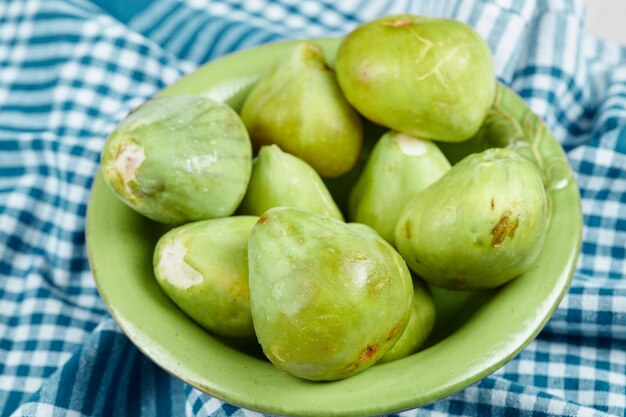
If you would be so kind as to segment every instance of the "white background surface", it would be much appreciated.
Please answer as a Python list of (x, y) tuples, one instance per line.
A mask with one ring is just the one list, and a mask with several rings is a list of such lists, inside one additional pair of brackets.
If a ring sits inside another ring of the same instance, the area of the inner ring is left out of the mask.
[(626, 0), (586, 0), (587, 14), (587, 31), (591, 34), (606, 39), (618, 41), (626, 45)]

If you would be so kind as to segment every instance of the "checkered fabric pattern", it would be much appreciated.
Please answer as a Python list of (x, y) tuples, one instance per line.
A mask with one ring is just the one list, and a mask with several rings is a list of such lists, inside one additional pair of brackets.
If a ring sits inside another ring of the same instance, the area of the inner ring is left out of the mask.
[(205, 62), (230, 52), (279, 39), (343, 35), (357, 24), (387, 14), (406, 12), (455, 18), (474, 26), (490, 44), (498, 77), (517, 91), (544, 120), (565, 148), (581, 191), (584, 221), (582, 254), (569, 292), (539, 337), (502, 369), (447, 399), (400, 414), (404, 416), (524, 415), (529, 416), (624, 416), (626, 407), (626, 48), (587, 37), (582, 0), (470, 0), (460, 1), (395, 0), (383, 1), (353, 0), (134, 0), (0, 0), (0, 416), (258, 416), (206, 395), (163, 372), (135, 348), (113, 323), (96, 291), (87, 260), (84, 233), (88, 196), (105, 138), (129, 110)]

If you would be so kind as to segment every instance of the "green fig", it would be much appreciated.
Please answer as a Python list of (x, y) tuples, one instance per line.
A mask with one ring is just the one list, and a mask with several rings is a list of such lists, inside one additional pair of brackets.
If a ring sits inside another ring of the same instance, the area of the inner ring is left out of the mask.
[(376, 230), (369, 226), (365, 224), (356, 222), (349, 222), (347, 224), (362, 231), (369, 233), (377, 237), (380, 237), (380, 235)]
[(364, 130), (363, 141), (360, 154), (356, 163), (350, 171), (338, 177), (332, 178), (322, 178), (331, 195), (345, 217), (348, 217), (348, 202), (351, 191), (359, 177), (374, 146), (387, 129), (364, 120)]
[(352, 221), (367, 224), (379, 232), (381, 236), (391, 244), (395, 246), (394, 237), (396, 224), (401, 211), (404, 206), (409, 199), (435, 181), (450, 169), (450, 164), (434, 142), (421, 140), (404, 134), (391, 131), (383, 135), (374, 148), (351, 194), (349, 202), (349, 216)]
[(442, 177), (407, 203), (398, 221), (395, 236), (397, 248), (413, 272), (428, 282), (445, 288), (463, 290), (494, 288), (516, 277), (528, 269), (540, 253), (546, 233), (547, 199), (541, 176), (535, 165), (508, 148), (498, 149), (489, 149), (481, 153), (468, 155)]
[(239, 209), (242, 214), (261, 215), (270, 208), (280, 206), (294, 207), (343, 220), (343, 216), (331, 196), (323, 181), (314, 169), (304, 161), (294, 156), (284, 152), (276, 145), (269, 145), (261, 148), (257, 157), (253, 163), (253, 169), (247, 191)]
[(414, 293), (411, 313), (408, 324), (398, 340), (377, 363), (379, 364), (394, 361), (411, 355), (417, 352), (421, 349), (431, 332), (434, 326), (436, 317), (436, 311), (434, 299), (429, 287), (424, 284), (420, 279), (414, 278), (413, 283), (414, 289)]
[(496, 86), (496, 80), (489, 47), (477, 32), (467, 25), (458, 21), (405, 14), (380, 18), (361, 25), (346, 36), (341, 44), (336, 57), (336, 72), (338, 82), (347, 100), (365, 117), (377, 123), (413, 136), (450, 142), (458, 142), (470, 138), (478, 130), (494, 99)]
[(105, 180), (116, 196), (139, 213), (158, 222), (177, 225), (187, 222), (229, 216), (235, 211), (244, 195), (250, 177), (252, 161), (252, 149), (246, 129), (236, 112), (225, 104), (215, 102), (206, 98), (188, 95), (156, 98), (148, 101), (133, 111), (120, 123), (107, 140), (103, 149), (101, 165)]
[(349, 171), (356, 164), (362, 144), (362, 123), (360, 117), (351, 107), (342, 95), (333, 72), (326, 64), (322, 49), (317, 45), (309, 43), (301, 43), (291, 50), (288, 55), (277, 64), (270, 73), (255, 86), (246, 99), (241, 110), (241, 115), (249, 132), (255, 149), (267, 144), (277, 144), (281, 149), (302, 159), (312, 166), (323, 177), (336, 177)]
[(251, 230), (258, 218), (253, 216), (236, 216), (190, 223), (171, 230), (159, 239), (154, 252), (154, 271), (157, 281), (163, 290), (179, 308), (204, 328), (219, 335), (230, 337), (247, 337), (254, 336), (250, 305), (250, 294), (248, 282), (248, 238)]
[(255, 331), (265, 354), (276, 367), (298, 377), (311, 380), (336, 380), (350, 376), (371, 366), (396, 342), (409, 320), (413, 291), (410, 273), (401, 257), (388, 243), (371, 231), (363, 230), (334, 219), (297, 209), (280, 207), (268, 210), (254, 226), (249, 239), (249, 271), (252, 314)]

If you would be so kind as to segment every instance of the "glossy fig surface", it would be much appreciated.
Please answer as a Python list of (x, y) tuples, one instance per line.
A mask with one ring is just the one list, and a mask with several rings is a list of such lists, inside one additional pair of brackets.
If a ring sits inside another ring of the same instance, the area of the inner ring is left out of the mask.
[(436, 312), (435, 303), (431, 292), (427, 285), (418, 278), (413, 278), (414, 293), (409, 322), (399, 339), (392, 347), (378, 362), (379, 364), (394, 361), (411, 355), (417, 352), (421, 349), (431, 332), (434, 326), (436, 317)]
[(249, 234), (258, 218), (253, 216), (233, 216), (190, 223), (171, 230), (159, 239), (154, 254), (154, 270), (157, 281), (166, 294), (191, 318), (205, 328), (219, 335), (230, 337), (254, 337), (254, 330), (251, 317), (247, 251)]
[(468, 139), (477, 132), (494, 99), (496, 86), (496, 80), (489, 47), (474, 29), (459, 21), (406, 14), (385, 17), (368, 22), (359, 26), (345, 37), (338, 51), (336, 59), (337, 80), (346, 98), (366, 118), (389, 128), (421, 138), (435, 139), (448, 142), (458, 142)]
[(276, 144), (284, 151), (299, 157), (309, 164), (323, 177), (337, 177), (349, 171), (355, 164), (359, 155), (363, 139), (363, 130), (361, 118), (344, 98), (337, 84), (334, 72), (327, 65), (321, 48), (315, 44), (303, 42), (294, 47), (284, 58), (277, 63), (271, 72), (256, 85), (246, 98), (240, 114), (249, 132), (255, 149), (265, 145)]
[(401, 211), (405, 204), (416, 194), (438, 179), (450, 169), (450, 164), (434, 142), (425, 140), (421, 140), (401, 133), (391, 131), (382, 136), (375, 146), (367, 161), (364, 169), (351, 193), (349, 204), (349, 213), (351, 221), (367, 224), (379, 232), (381, 236), (394, 246), (395, 227)]
[(469, 155), (457, 164), (441, 178), (409, 201), (402, 212), (397, 225), (395, 237), (397, 248), (413, 272), (428, 282), (446, 288), (463, 290), (493, 288), (513, 279), (529, 268), (541, 251), (546, 232), (547, 216), (547, 199), (542, 178), (536, 166), (509, 148), (489, 149), (481, 153)]
[(102, 154), (101, 167), (107, 184), (119, 198), (136, 211), (158, 222), (175, 225), (187, 222), (227, 216), (233, 213), (243, 198), (250, 177), (252, 161), (252, 150), (248, 134), (238, 114), (225, 104), (201, 97), (189, 95), (180, 95), (149, 100), (129, 114), (117, 127), (106, 141)]
[(249, 239), (249, 271), (252, 315), (256, 334), (266, 356), (278, 368), (298, 377), (311, 380), (336, 380), (350, 376), (371, 366), (396, 342), (409, 320), (413, 292), (410, 274), (400, 255), (385, 241), (370, 230), (363, 230), (334, 219), (293, 208), (273, 208), (264, 213), (254, 227)]
[(299, 158), (282, 151), (277, 145), (262, 146), (253, 163), (253, 169), (247, 191), (239, 209), (242, 214), (261, 215), (270, 208), (281, 206), (298, 208), (342, 220), (343, 216), (321, 178), (311, 166)]

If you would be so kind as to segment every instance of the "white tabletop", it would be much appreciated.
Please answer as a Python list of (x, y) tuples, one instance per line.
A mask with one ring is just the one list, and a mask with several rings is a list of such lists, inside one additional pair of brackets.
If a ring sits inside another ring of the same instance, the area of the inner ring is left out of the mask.
[(586, 0), (588, 22), (587, 20), (587, 31), (593, 35), (606, 39), (617, 41), (626, 44), (626, 25), (624, 21), (626, 20), (626, 0)]

